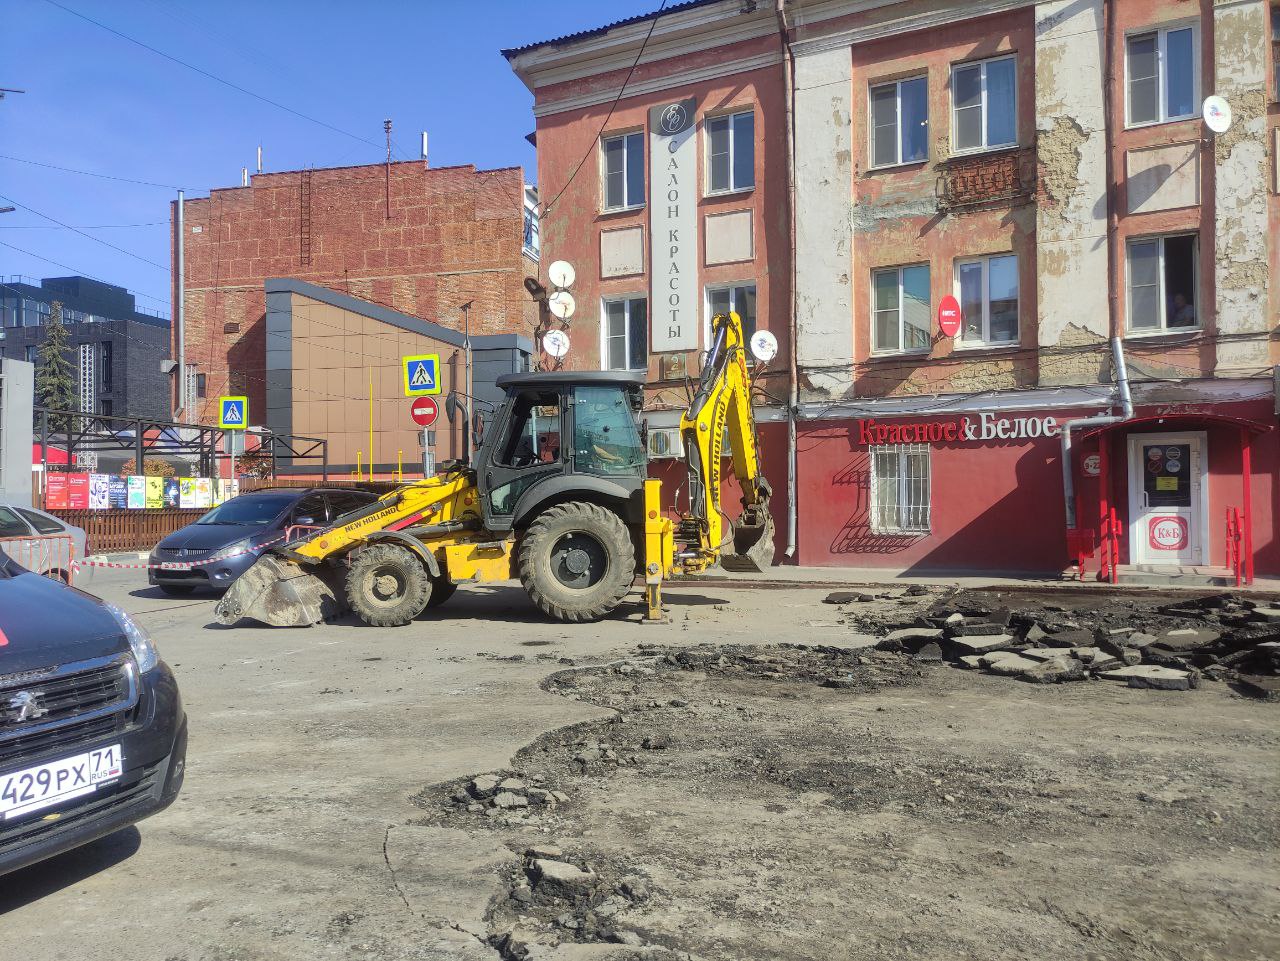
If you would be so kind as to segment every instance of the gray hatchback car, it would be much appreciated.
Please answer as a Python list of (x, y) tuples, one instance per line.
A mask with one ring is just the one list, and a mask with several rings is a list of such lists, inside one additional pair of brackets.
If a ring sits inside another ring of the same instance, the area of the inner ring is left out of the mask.
[[(0, 548), (6, 548), (11, 558), (29, 570), (69, 582), (71, 562), (81, 560), (87, 555), (87, 539), (84, 529), (65, 522), (53, 515), (37, 509), (12, 503), (0, 502)], [(65, 546), (69, 537), (70, 549)]]

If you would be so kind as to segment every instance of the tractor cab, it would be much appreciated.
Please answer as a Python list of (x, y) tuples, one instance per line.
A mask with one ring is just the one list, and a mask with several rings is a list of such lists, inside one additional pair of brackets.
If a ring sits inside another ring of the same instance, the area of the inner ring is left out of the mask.
[(643, 492), (648, 458), (635, 415), (642, 409), (644, 375), (639, 373), (562, 371), (505, 375), (496, 381), (506, 396), (489, 423), (474, 465), (486, 529), (509, 531), (557, 499), (582, 500), (584, 495), (616, 510), (628, 524), (643, 519)]

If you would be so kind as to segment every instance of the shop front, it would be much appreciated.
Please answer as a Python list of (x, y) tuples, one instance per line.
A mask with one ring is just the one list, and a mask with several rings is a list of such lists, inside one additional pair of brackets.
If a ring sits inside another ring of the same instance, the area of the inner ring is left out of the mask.
[(1121, 580), (1134, 571), (1223, 577), (1238, 557), (1242, 577), (1280, 575), (1280, 547), (1274, 535), (1275, 476), (1280, 465), (1273, 400), (1202, 404), (1138, 404), (1130, 421), (1073, 430), (1071, 452), (1076, 524), (1069, 537), (1062, 468), (1063, 425), (1107, 412), (1101, 405), (873, 416), (802, 423), (799, 433), (799, 563), (803, 565), (889, 568), (910, 574), (977, 573), (1055, 576), (1083, 564), (1085, 577)]

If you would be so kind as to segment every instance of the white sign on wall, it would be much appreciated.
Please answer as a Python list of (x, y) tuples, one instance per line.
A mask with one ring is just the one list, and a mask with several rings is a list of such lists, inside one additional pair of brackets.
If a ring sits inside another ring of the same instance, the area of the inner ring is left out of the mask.
[(696, 98), (688, 98), (652, 108), (649, 115), (650, 139), (650, 160), (651, 302), (650, 306), (651, 350), (655, 352), (693, 350), (698, 348), (700, 324), (697, 267), (697, 164), (695, 122)]

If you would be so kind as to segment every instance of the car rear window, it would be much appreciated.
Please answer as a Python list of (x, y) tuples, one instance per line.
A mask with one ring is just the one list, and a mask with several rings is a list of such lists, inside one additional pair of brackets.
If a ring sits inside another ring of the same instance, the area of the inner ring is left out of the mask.
[(57, 534), (65, 532), (66, 527), (55, 518), (40, 513), (19, 508), (14, 508), (37, 532), (47, 534)]

